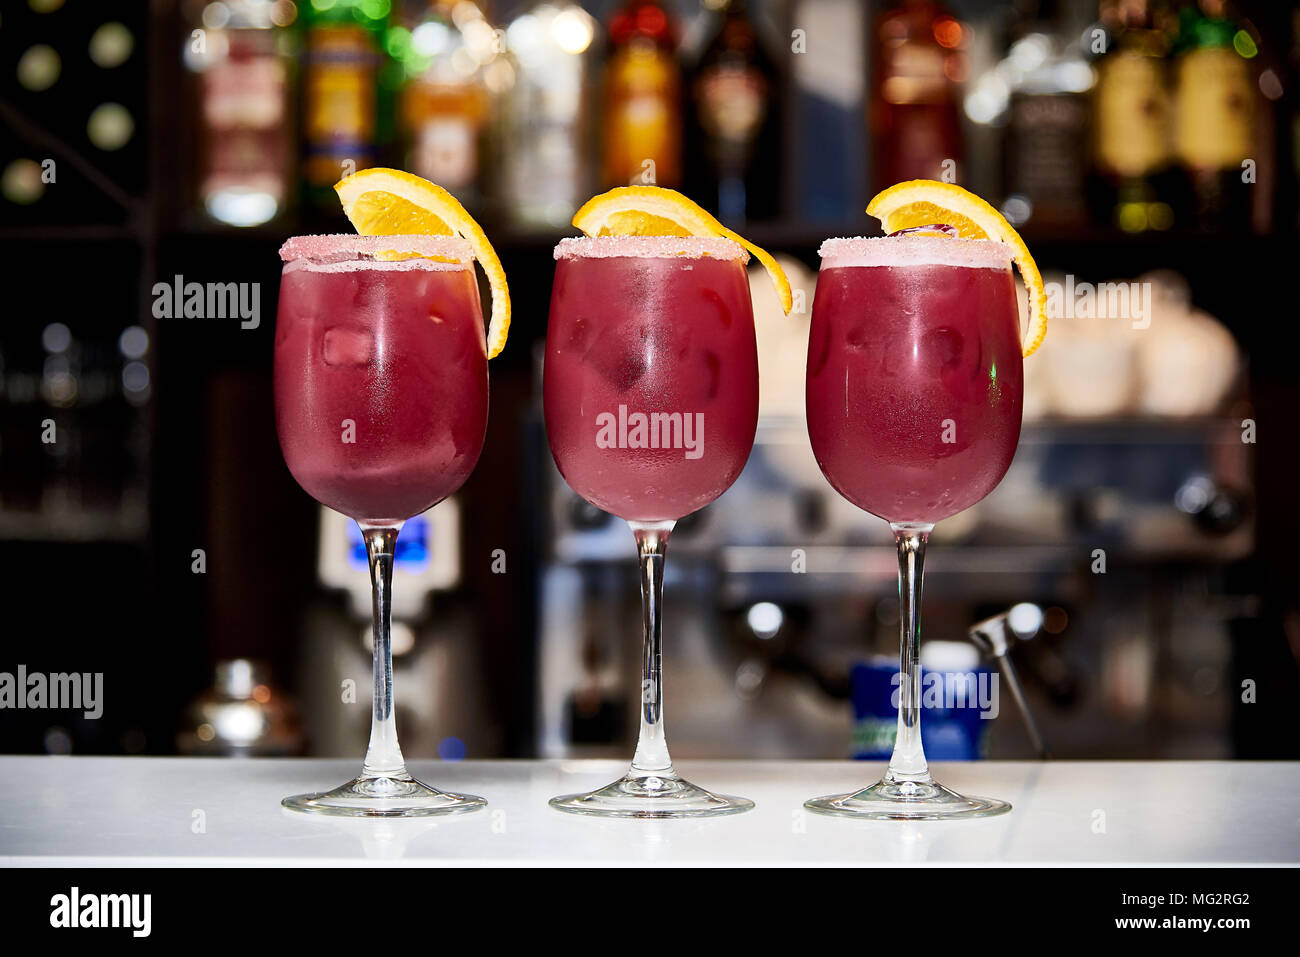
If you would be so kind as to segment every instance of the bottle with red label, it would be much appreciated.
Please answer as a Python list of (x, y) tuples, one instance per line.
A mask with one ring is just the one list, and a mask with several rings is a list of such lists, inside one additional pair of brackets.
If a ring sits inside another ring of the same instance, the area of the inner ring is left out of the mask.
[(869, 119), (873, 166), (873, 193), (904, 180), (919, 178), (961, 183), (963, 146), (959, 115), (960, 85), (965, 81), (969, 65), (963, 50), (966, 43), (966, 27), (934, 0), (904, 0), (891, 4), (876, 23)]
[[(258, 3), (251, 0), (230, 0), (223, 4), (207, 4), (198, 22), (203, 25), (186, 38), (185, 59), (187, 66), (199, 73), (199, 115), (198, 200), (207, 214), (217, 222), (237, 226), (258, 226), (281, 214), (289, 203), (293, 175), (289, 70), (291, 37), (286, 27), (293, 21), (293, 5)], [(209, 10), (220, 6), (220, 15)]]

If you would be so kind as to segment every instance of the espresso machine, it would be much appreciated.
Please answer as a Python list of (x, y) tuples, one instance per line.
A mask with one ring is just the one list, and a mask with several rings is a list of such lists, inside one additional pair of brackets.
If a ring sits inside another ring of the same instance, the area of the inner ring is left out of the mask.
[[(399, 735), (405, 755), (413, 759), (437, 757), (447, 760), (499, 754), (499, 730), (484, 706), (486, 696), (479, 690), (480, 665), (472, 615), (447, 597), (461, 584), (461, 509), (454, 496), (405, 523), (397, 542), (392, 589), (392, 646)], [(304, 613), (296, 685), (310, 753), (323, 756), (353, 756), (363, 752), (370, 732), (373, 635), (369, 569), (364, 543), (355, 522), (324, 507), (320, 508), (317, 576), (323, 591)]]

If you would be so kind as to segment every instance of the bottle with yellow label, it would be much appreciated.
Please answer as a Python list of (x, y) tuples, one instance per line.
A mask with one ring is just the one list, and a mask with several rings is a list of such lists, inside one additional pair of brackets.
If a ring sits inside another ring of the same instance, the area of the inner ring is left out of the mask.
[(385, 50), (388, 4), (353, 0), (336, 0), (329, 4), (304, 3), (299, 5), (302, 34), (301, 90), (302, 170), (306, 210), (336, 210), (338, 201), (331, 187), (343, 176), (377, 164), (380, 147), (390, 137), (394, 78)]
[(1099, 38), (1101, 56), (1096, 63), (1097, 80), (1093, 90), (1093, 115), (1091, 201), (1098, 221), (1131, 233), (1169, 229), (1174, 225), (1175, 185), (1171, 170), (1172, 148), (1171, 107), (1166, 59), (1173, 34), (1167, 6), (1154, 0), (1102, 3), (1102, 21), (1106, 33)]
[(1265, 159), (1257, 153), (1256, 126), (1259, 114), (1258, 89), (1251, 62), (1259, 50), (1252, 35), (1230, 18), (1222, 0), (1203, 0), (1180, 11), (1180, 30), (1175, 50), (1173, 100), (1174, 154), (1187, 182), (1189, 225), (1206, 231), (1245, 230), (1250, 228), (1252, 204), (1256, 190), (1262, 188), (1259, 165)]

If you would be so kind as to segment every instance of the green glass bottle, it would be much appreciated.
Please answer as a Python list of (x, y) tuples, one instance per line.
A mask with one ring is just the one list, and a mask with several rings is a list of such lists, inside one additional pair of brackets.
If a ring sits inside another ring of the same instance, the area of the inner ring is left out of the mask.
[(1253, 196), (1266, 180), (1257, 165), (1268, 160), (1256, 154), (1256, 129), (1259, 93), (1251, 63), (1258, 50), (1251, 33), (1240, 27), (1221, 0), (1201, 0), (1180, 9), (1178, 35), (1174, 49), (1174, 153), (1185, 180), (1189, 227), (1204, 231), (1245, 231), (1250, 228)]

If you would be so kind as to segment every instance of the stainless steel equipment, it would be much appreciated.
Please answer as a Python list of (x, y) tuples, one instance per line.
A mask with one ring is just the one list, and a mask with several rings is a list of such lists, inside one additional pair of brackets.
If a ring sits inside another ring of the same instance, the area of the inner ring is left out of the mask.
[[(983, 503), (937, 526), (928, 558), (923, 635), (947, 641), (966, 636), (967, 624), (1015, 603), (1033, 601), (1045, 611), (1043, 633), (1010, 651), (1024, 680), (1024, 694), (1059, 756), (1222, 756), (1229, 749), (1229, 617), (1249, 612), (1249, 596), (1233, 596), (1226, 584), (1226, 569), (1253, 549), (1251, 456), (1236, 419), (1026, 423), (1017, 456), (1001, 485)], [(745, 757), (844, 757), (850, 752), (849, 674), (853, 662), (873, 653), (897, 653), (896, 558), (886, 523), (855, 509), (830, 488), (815, 465), (802, 419), (768, 417), (760, 423), (755, 450), (737, 483), (715, 503), (678, 524), (667, 559), (664, 636), (667, 728), (676, 755)], [(543, 482), (535, 504), (546, 520), (540, 578), (536, 747), (541, 755), (624, 754), (632, 741), (640, 635), (632, 537), (625, 524), (580, 501), (554, 470), (541, 437)], [(1039, 750), (1016, 718), (1001, 718), (991, 739), (993, 756), (1023, 757)]]
[(1044, 618), (1042, 610), (1032, 603), (1019, 603), (1007, 611), (972, 625), (968, 633), (971, 640), (985, 655), (993, 658), (998, 666), (1003, 682), (1011, 693), (1023, 720), (1037, 756), (1044, 759), (1049, 758), (1050, 754), (1027, 703), (1021, 683), (1009, 655), (1011, 644), (1017, 638), (1033, 638), (1041, 629)]

